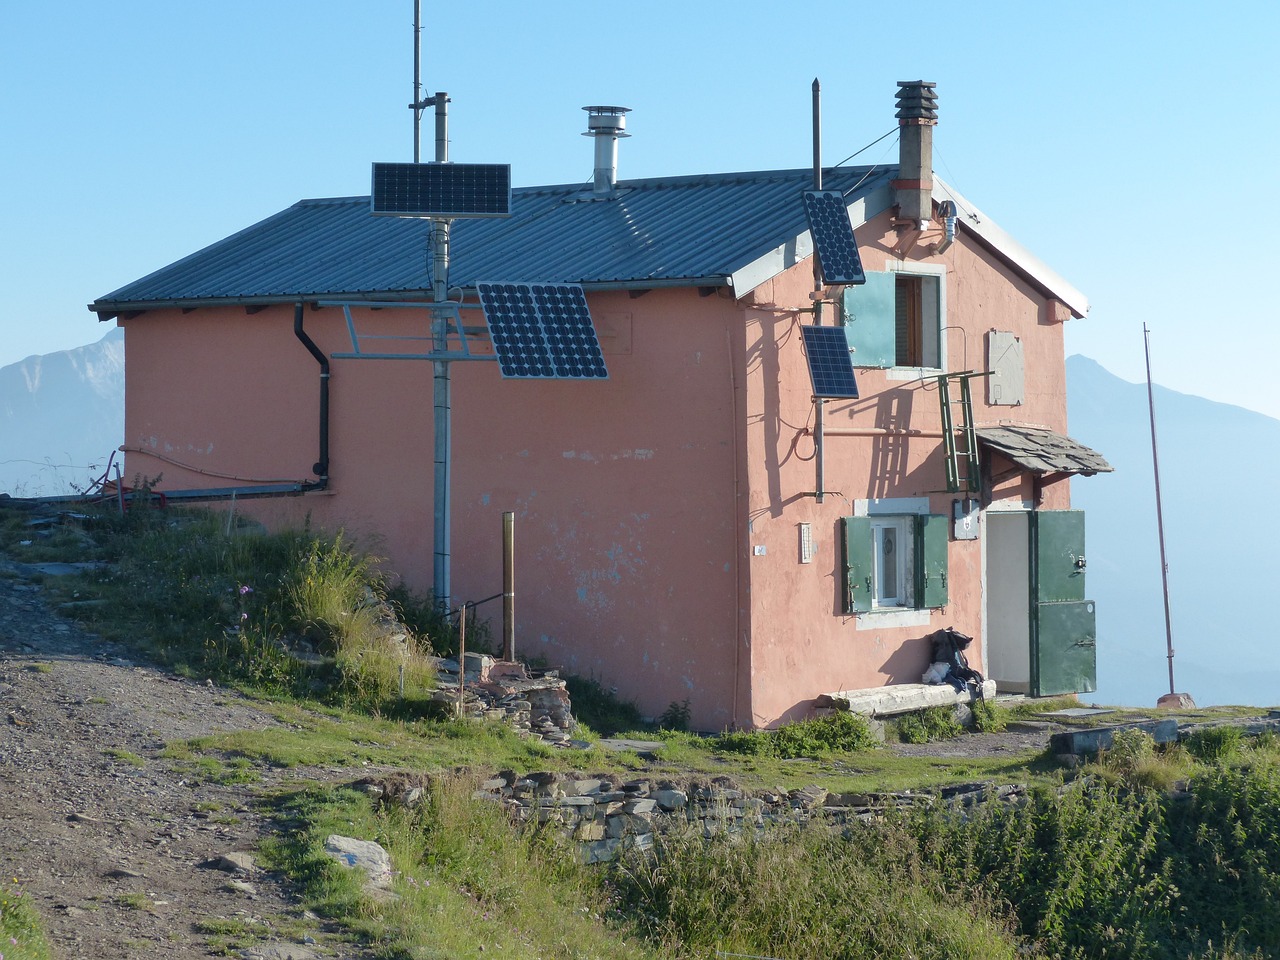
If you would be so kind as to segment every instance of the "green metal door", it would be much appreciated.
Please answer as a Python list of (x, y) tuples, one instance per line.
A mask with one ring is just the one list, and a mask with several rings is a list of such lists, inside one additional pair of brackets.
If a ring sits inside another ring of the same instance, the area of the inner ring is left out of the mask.
[(1083, 511), (1036, 511), (1031, 516), (1032, 555), (1033, 565), (1032, 585), (1031, 692), (1035, 696), (1090, 692), (1096, 689), (1096, 610), (1093, 601), (1085, 599), (1085, 535)]

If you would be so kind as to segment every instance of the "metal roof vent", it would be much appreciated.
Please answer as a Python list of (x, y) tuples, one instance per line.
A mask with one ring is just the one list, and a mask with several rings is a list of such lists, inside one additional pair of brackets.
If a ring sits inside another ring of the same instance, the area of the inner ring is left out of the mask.
[(626, 124), (625, 114), (631, 112), (631, 108), (619, 106), (605, 106), (597, 105), (582, 107), (589, 114), (588, 129), (583, 135), (595, 138), (595, 155), (593, 185), (593, 192), (597, 194), (608, 194), (613, 192), (617, 177), (617, 139), (631, 136), (625, 132)]

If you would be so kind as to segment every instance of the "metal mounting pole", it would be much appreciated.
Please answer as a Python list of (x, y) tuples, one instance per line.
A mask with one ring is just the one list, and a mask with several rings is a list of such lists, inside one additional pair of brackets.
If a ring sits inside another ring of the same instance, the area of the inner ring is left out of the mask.
[[(813, 401), (815, 408), (814, 438), (815, 442), (815, 502), (821, 504), (824, 500), (825, 472), (824, 452), (824, 401), (816, 396)], [(815, 77), (812, 86), (813, 189), (822, 190), (821, 142), (820, 81)], [(815, 241), (813, 255), (814, 292), (820, 295), (823, 288), (822, 277)], [(814, 298), (814, 325), (820, 325), (822, 318), (822, 300)]]
[(503, 516), (503, 659), (512, 662), (515, 658), (515, 633), (514, 626), (515, 604), (514, 579), (515, 574), (514, 555), (514, 512), (507, 511)]
[(422, 110), (424, 105), (421, 99), (420, 67), (421, 59), (421, 0), (415, 0), (414, 23), (414, 68), (413, 99), (409, 107), (413, 110), (414, 121), (413, 134), (413, 161), (417, 164), (420, 160), (420, 131)]
[[(434, 496), (433, 525), (434, 534), (433, 599), (439, 610), (448, 612), (451, 605), (451, 479), (450, 472), (451, 426), (451, 389), (449, 360), (434, 360), (433, 364), (434, 452), (433, 492)], [(432, 221), (433, 293), (432, 326), (433, 350), (444, 353), (448, 347), (448, 312), (443, 305), (447, 299), (449, 259), (449, 220), (436, 218)], [(448, 93), (438, 91), (432, 99), (435, 107), (436, 141), (436, 162), (448, 162), (447, 115)]]

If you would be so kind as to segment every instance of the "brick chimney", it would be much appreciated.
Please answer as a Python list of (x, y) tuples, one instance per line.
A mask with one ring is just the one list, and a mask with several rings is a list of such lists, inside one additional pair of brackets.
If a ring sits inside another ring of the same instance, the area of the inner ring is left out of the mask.
[(926, 230), (932, 217), (932, 129), (937, 123), (937, 97), (935, 83), (923, 81), (900, 81), (897, 96), (897, 113), (900, 129), (899, 178), (893, 181), (900, 222), (905, 226)]

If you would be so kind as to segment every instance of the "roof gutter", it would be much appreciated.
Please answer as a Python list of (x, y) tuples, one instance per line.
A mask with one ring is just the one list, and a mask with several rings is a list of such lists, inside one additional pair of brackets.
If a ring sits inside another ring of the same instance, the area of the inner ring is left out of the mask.
[[(257, 307), (303, 303), (324, 300), (377, 303), (391, 301), (405, 301), (430, 300), (432, 291), (416, 290), (350, 293), (314, 293), (302, 295), (212, 297), (185, 299), (138, 301), (116, 301), (98, 302), (88, 305), (89, 311), (97, 313), (101, 322), (130, 314), (135, 315), (149, 310), (170, 309), (190, 309), (233, 306)], [(658, 279), (654, 280), (629, 280), (580, 282), (584, 290), (597, 292), (698, 287), (733, 287), (731, 276), (719, 276)], [(461, 288), (469, 292), (475, 292), (474, 286)]]

